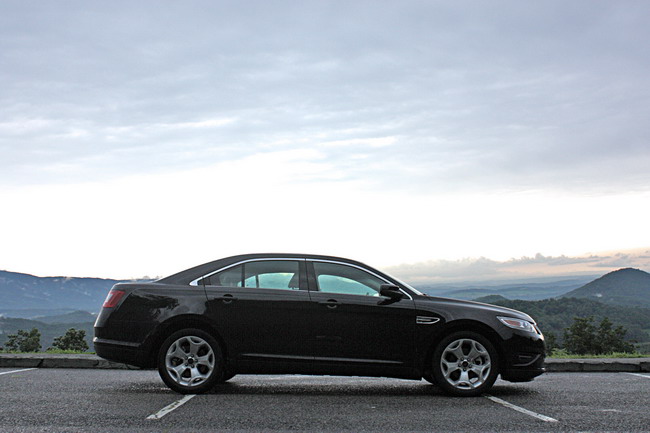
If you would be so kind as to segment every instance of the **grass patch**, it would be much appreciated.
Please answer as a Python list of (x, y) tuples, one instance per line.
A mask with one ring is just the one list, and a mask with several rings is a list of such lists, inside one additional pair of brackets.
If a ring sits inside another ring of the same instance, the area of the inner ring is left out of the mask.
[(650, 354), (646, 353), (629, 353), (615, 352), (607, 354), (603, 354), (593, 355), (592, 354), (580, 355), (572, 354), (567, 352), (563, 349), (554, 349), (552, 353), (548, 358), (563, 359), (593, 359), (616, 358), (639, 358), (650, 357)]
[(85, 351), (65, 350), (57, 349), (53, 349), (51, 348), (43, 352), (40, 353), (59, 354), (95, 354), (95, 352)]

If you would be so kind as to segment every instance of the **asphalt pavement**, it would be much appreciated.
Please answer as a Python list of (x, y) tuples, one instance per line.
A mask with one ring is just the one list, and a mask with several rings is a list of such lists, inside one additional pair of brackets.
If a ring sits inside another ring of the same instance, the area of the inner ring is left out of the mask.
[(211, 393), (194, 396), (182, 396), (166, 388), (155, 371), (101, 369), (0, 368), (0, 432), (208, 432), (471, 432), (586, 432), (590, 431), (645, 432), (650, 431), (650, 373), (548, 373), (529, 383), (515, 384), (498, 380), (488, 396), (472, 398), (454, 398), (446, 396), (436, 387), (423, 381), (371, 378), (284, 375), (262, 376), (237, 376)]
[[(40, 353), (4, 354), (0, 353), (0, 368), (84, 368), (107, 369), (132, 369), (137, 367), (131, 367), (124, 364), (111, 362), (94, 355), (86, 354), (58, 354)], [(546, 368), (548, 372), (650, 372), (650, 358), (622, 358), (600, 359), (560, 359), (546, 358)]]

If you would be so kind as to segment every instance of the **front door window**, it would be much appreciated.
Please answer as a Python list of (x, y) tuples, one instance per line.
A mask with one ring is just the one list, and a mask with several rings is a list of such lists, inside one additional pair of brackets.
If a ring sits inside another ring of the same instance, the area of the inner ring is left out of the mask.
[(372, 296), (379, 296), (380, 286), (386, 282), (365, 271), (349, 266), (331, 263), (321, 262), (313, 262), (319, 292), (346, 294)]

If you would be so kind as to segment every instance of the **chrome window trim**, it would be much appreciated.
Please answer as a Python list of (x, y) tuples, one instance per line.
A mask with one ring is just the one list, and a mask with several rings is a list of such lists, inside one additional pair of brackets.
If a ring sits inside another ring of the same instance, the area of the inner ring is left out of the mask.
[[(372, 275), (388, 284), (392, 284), (395, 285), (395, 283), (389, 281), (385, 278), (375, 273), (364, 267), (349, 263), (331, 260), (321, 259), (313, 259), (307, 258), (306, 261), (309, 262), (317, 262), (330, 263), (348, 266), (351, 267), (356, 268)], [(408, 292), (404, 291), (401, 287), (398, 286), (400, 291), (404, 294), (411, 300), (413, 300), (412, 296)], [(355, 295), (358, 296), (366, 296), (364, 295)], [(329, 293), (327, 292), (321, 292), (324, 293)]]
[(273, 257), (271, 258), (256, 258), (243, 260), (223, 267), (204, 275), (193, 280), (188, 284), (191, 286), (198, 286), (198, 283), (201, 279), (209, 277), (215, 274), (226, 270), (239, 265), (251, 262), (266, 261), (293, 261), (298, 262), (306, 260), (303, 258), (280, 258)]

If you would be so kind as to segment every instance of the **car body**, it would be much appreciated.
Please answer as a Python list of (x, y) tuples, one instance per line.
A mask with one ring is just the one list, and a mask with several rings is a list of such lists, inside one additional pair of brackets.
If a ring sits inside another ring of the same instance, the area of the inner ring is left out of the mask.
[(157, 367), (166, 384), (182, 394), (203, 392), (237, 374), (301, 374), (390, 377), (419, 380), (424, 378), (451, 394), (467, 396), (480, 394), (490, 388), (498, 375), (509, 381), (528, 381), (544, 372), (544, 337), (531, 317), (521, 312), (487, 304), (427, 296), (397, 279), (357, 261), (337, 257), (295, 254), (247, 254), (216, 260), (149, 283), (119, 283), (112, 288), (96, 321), (94, 343), (96, 353), (103, 358), (144, 368)]

